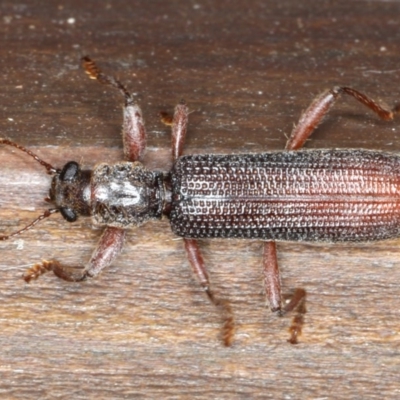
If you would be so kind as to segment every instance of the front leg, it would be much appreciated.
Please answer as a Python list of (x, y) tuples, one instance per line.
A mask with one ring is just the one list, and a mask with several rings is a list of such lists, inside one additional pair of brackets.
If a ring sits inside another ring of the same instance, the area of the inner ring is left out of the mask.
[(112, 264), (112, 263), (121, 251), (123, 246), (125, 235), (125, 230), (118, 228), (106, 227), (88, 263), (84, 266), (78, 265), (79, 266), (62, 265), (58, 260), (43, 261), (34, 265), (34, 266), (27, 270), (23, 277), (27, 283), (38, 278), (41, 275), (47, 272), (52, 271), (59, 278), (67, 281), (74, 282), (82, 281), (88, 278), (96, 277), (103, 269)]
[(142, 159), (146, 146), (146, 132), (141, 110), (131, 94), (127, 90), (123, 84), (113, 76), (105, 75), (89, 57), (84, 57), (82, 60), (86, 72), (91, 79), (95, 79), (101, 83), (109, 85), (119, 90), (125, 98), (125, 102), (123, 110), (123, 122), (122, 133), (125, 158), (129, 161), (137, 161)]

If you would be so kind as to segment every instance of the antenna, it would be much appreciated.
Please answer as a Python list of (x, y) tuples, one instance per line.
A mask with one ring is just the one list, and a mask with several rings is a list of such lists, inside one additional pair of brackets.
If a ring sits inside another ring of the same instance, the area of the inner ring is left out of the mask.
[(60, 211), (58, 210), (60, 209), (51, 209), (47, 210), (28, 225), (21, 229), (8, 235), (4, 235), (0, 236), (0, 241), (8, 240), (10, 238), (18, 235), (30, 229), (36, 225), (37, 223), (53, 214)]
[[(59, 169), (55, 168), (50, 164), (44, 161), (31, 151), (20, 145), (7, 139), (0, 138), (0, 144), (8, 145), (16, 148), (26, 153), (43, 166), (44, 166), (49, 174), (53, 174), (60, 173)], [(23, 228), (19, 230), (8, 235), (0, 235), (0, 241), (8, 240), (10, 238), (18, 235), (32, 228), (39, 222), (54, 213), (59, 212), (59, 209), (52, 209), (46, 210), (43, 214), (39, 215), (36, 219), (29, 224)]]
[(7, 145), (12, 146), (26, 153), (34, 159), (43, 166), (44, 166), (49, 174), (53, 174), (61, 172), (60, 171), (60, 170), (55, 168), (50, 164), (44, 161), (31, 151), (20, 145), (7, 139), (0, 138), (0, 144), (4, 144)]

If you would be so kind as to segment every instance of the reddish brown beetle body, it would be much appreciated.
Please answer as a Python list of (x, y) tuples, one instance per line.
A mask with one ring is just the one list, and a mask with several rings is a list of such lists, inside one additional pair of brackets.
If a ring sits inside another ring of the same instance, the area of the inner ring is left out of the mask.
[(172, 125), (172, 153), (175, 164), (167, 174), (148, 170), (140, 162), (146, 147), (146, 133), (140, 108), (133, 97), (116, 78), (103, 74), (89, 58), (84, 57), (84, 66), (90, 77), (118, 89), (125, 98), (122, 136), (126, 161), (111, 165), (101, 164), (90, 170), (83, 170), (75, 161), (70, 161), (61, 169), (56, 169), (25, 148), (7, 139), (0, 139), (0, 143), (12, 146), (27, 153), (54, 175), (48, 200), (56, 207), (46, 211), (29, 225), (9, 235), (1, 236), (0, 240), (4, 240), (28, 230), (41, 220), (58, 211), (67, 221), (73, 222), (80, 216), (91, 216), (95, 224), (106, 227), (88, 263), (76, 266), (63, 264), (56, 260), (42, 261), (28, 270), (24, 277), (27, 283), (48, 271), (67, 281), (80, 281), (96, 276), (116, 258), (123, 246), (126, 229), (138, 226), (151, 219), (169, 218), (173, 232), (182, 237), (190, 265), (211, 302), (222, 311), (224, 320), (222, 338), (225, 345), (230, 346), (234, 333), (234, 322), (230, 304), (216, 297), (211, 288), (207, 270), (196, 238), (250, 238), (264, 240), (263, 272), (264, 276), (264, 288), (271, 310), (281, 315), (293, 310), (297, 311), (290, 330), (290, 343), (297, 343), (301, 330), (305, 312), (305, 290), (296, 288), (289, 304), (283, 304), (275, 241), (371, 241), (400, 237), (400, 156), (392, 154), (365, 150), (299, 150), (341, 94), (349, 95), (370, 109), (383, 119), (390, 120), (399, 106), (389, 110), (355, 89), (347, 87), (335, 87), (319, 95), (301, 116), (286, 145), (286, 151), (241, 155), (203, 155), (181, 156), (188, 123), (188, 109), (184, 103), (177, 105), (172, 120), (164, 115), (163, 121)]

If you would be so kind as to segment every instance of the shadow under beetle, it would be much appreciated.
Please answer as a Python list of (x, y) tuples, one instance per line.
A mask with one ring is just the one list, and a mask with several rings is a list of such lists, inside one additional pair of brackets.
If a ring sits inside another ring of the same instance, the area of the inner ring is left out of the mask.
[(365, 150), (299, 150), (341, 94), (349, 95), (368, 107), (382, 119), (391, 120), (400, 107), (388, 109), (351, 87), (335, 87), (320, 94), (302, 115), (286, 145), (286, 151), (239, 155), (195, 155), (181, 156), (188, 123), (188, 108), (183, 102), (176, 106), (172, 119), (164, 114), (163, 121), (172, 126), (172, 154), (175, 164), (168, 173), (149, 171), (140, 162), (146, 147), (146, 133), (141, 111), (133, 97), (117, 79), (102, 73), (90, 58), (84, 57), (83, 65), (90, 78), (117, 88), (125, 97), (122, 134), (126, 161), (110, 164), (98, 164), (91, 170), (83, 170), (77, 162), (70, 161), (61, 169), (54, 168), (27, 149), (7, 139), (0, 139), (0, 143), (12, 146), (30, 155), (54, 175), (47, 200), (56, 206), (45, 212), (23, 229), (0, 238), (4, 240), (22, 233), (57, 211), (69, 222), (73, 222), (80, 216), (91, 216), (94, 224), (106, 227), (88, 263), (79, 267), (60, 264), (57, 260), (43, 261), (34, 265), (23, 275), (26, 283), (52, 270), (56, 276), (67, 281), (80, 281), (97, 276), (103, 269), (112, 263), (122, 249), (126, 229), (139, 226), (151, 219), (169, 218), (173, 233), (182, 237), (189, 261), (197, 278), (212, 303), (222, 310), (224, 321), (222, 340), (228, 347), (233, 340), (234, 326), (233, 316), (229, 303), (217, 298), (210, 287), (208, 275), (196, 238), (248, 238), (264, 240), (263, 270), (265, 291), (271, 310), (280, 315), (295, 310), (296, 314), (290, 328), (290, 343), (297, 344), (304, 320), (306, 291), (297, 288), (290, 301), (283, 305), (275, 241), (301, 241), (352, 242), (371, 241), (400, 237), (400, 157), (389, 153)]

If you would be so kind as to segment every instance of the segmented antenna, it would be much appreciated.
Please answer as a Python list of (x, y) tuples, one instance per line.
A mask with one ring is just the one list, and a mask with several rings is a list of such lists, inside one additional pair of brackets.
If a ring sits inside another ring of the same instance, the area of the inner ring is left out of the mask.
[(0, 144), (3, 144), (12, 146), (26, 153), (34, 159), (43, 166), (44, 166), (49, 174), (53, 174), (61, 172), (60, 171), (60, 170), (55, 168), (50, 164), (44, 161), (31, 151), (20, 145), (7, 139), (0, 138)]
[(8, 235), (4, 235), (0, 236), (0, 241), (8, 240), (10, 238), (18, 235), (28, 230), (29, 230), (42, 220), (57, 212), (59, 212), (59, 209), (50, 209), (48, 210), (47, 210), (28, 225), (21, 229)]
[[(61, 170), (53, 167), (52, 165), (44, 161), (31, 151), (20, 145), (7, 139), (0, 138), (0, 144), (9, 145), (18, 149), (24, 152), (30, 156), (45, 168), (49, 174), (53, 174), (60, 173)], [(48, 209), (44, 213), (40, 215), (33, 221), (29, 224), (23, 228), (19, 230), (8, 235), (0, 235), (0, 241), (8, 240), (10, 238), (18, 235), (34, 227), (37, 223), (55, 213), (59, 211), (59, 209)]]

